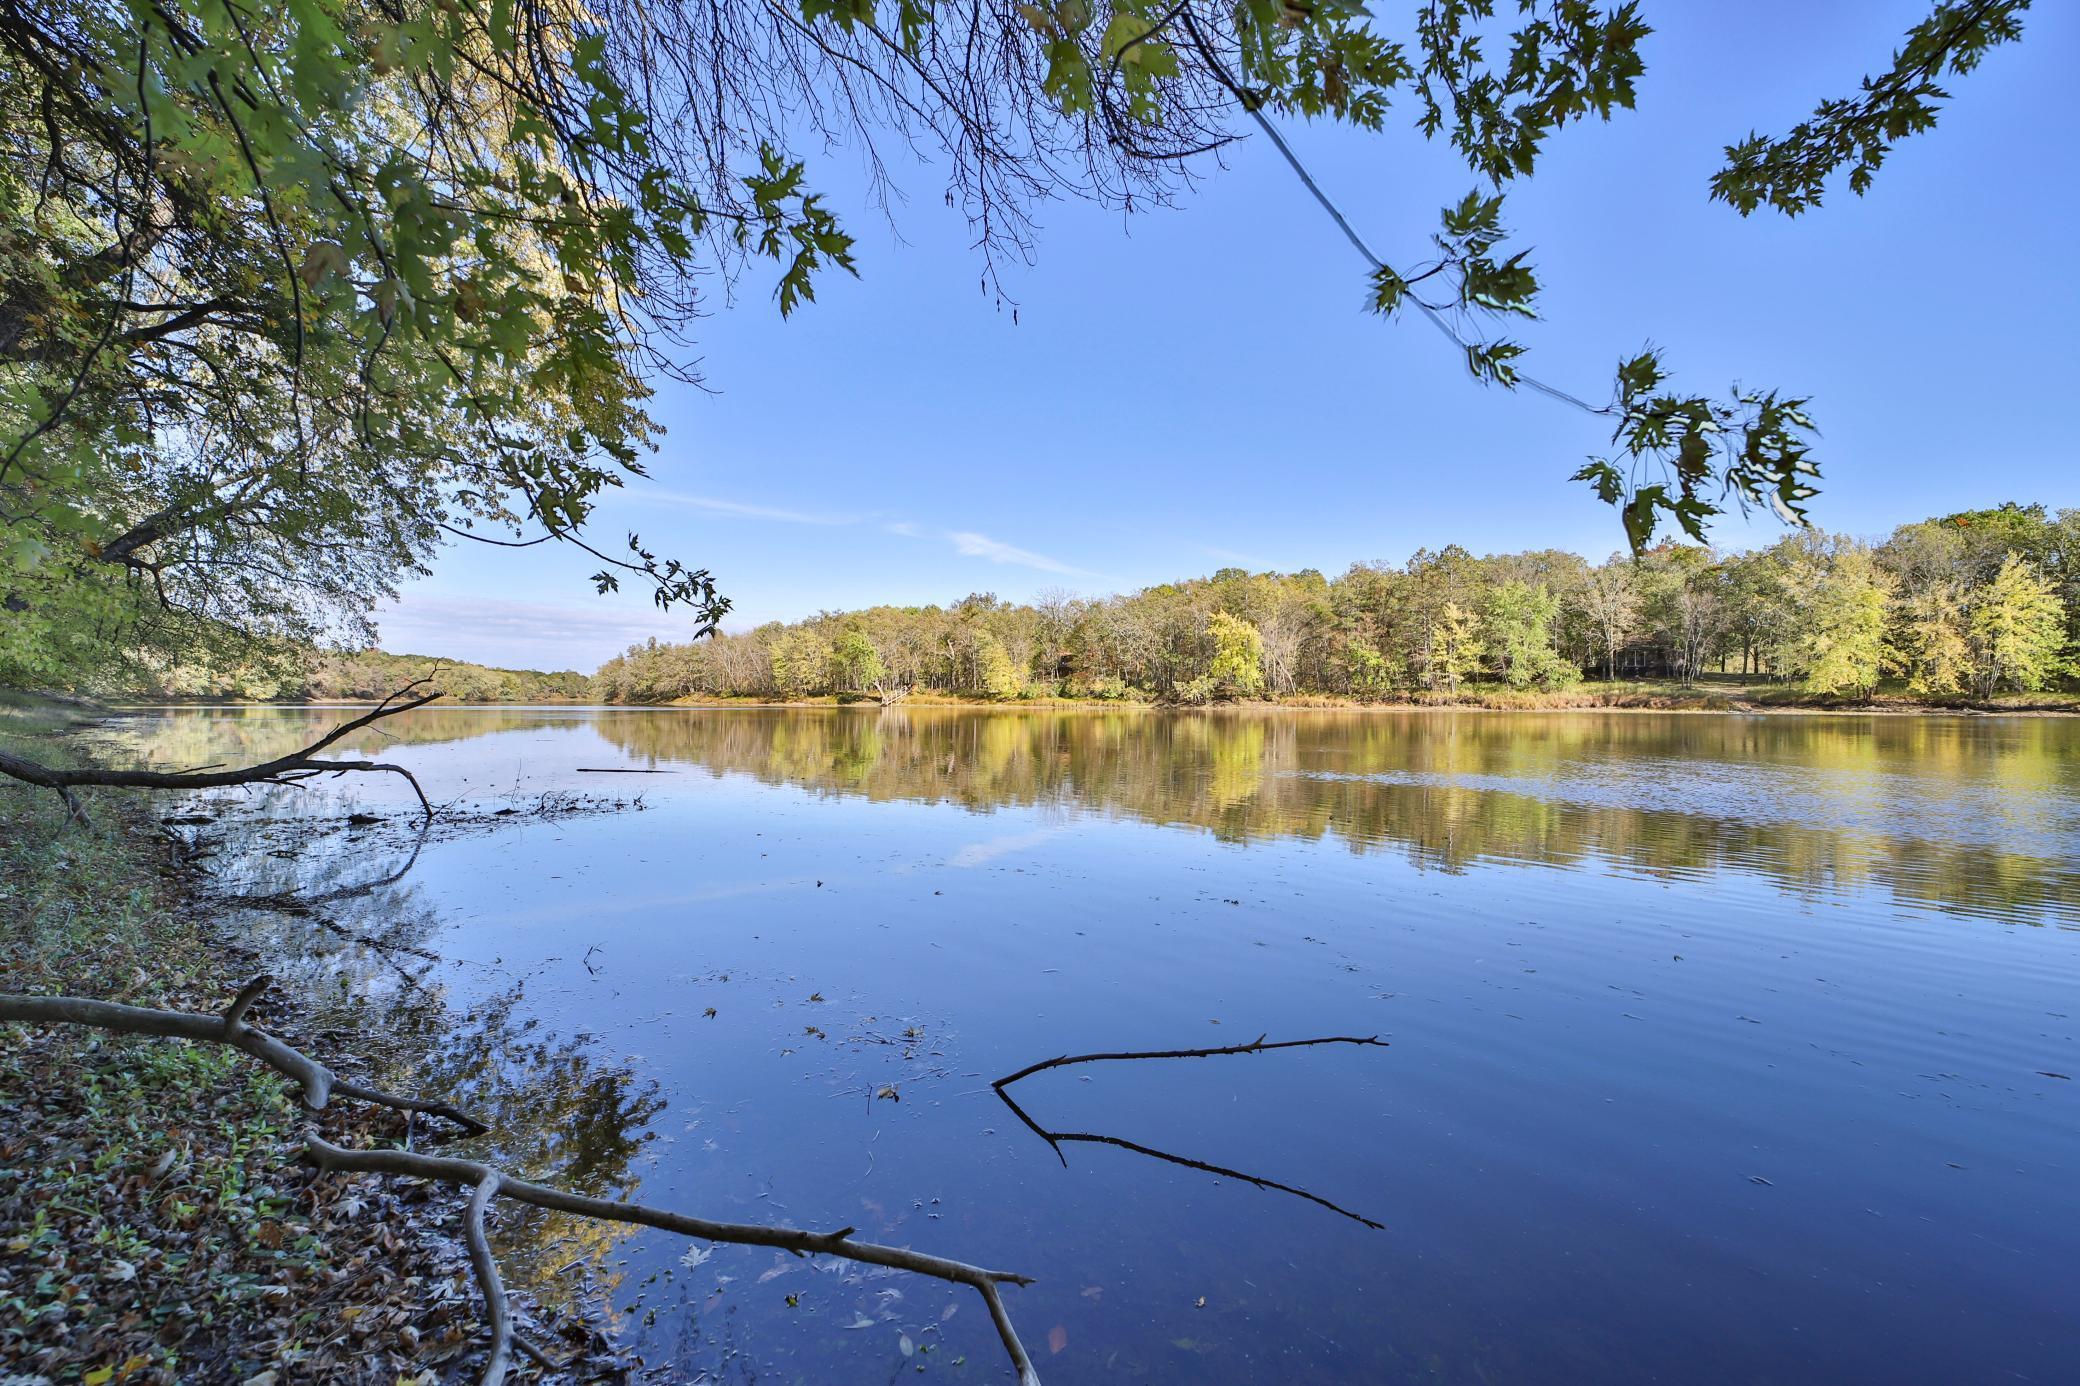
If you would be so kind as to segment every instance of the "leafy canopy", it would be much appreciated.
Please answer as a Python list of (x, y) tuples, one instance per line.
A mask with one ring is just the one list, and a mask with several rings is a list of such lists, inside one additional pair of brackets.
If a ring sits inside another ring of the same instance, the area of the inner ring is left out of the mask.
[[(1653, 350), (1622, 364), (1607, 404), (1589, 404), (1528, 374), (1522, 347), (1489, 329), (1536, 313), (1539, 279), (1524, 252), (1506, 250), (1503, 193), (1564, 125), (1632, 107), (1649, 29), (1639, 5), (1566, 0), (1426, 0), (1399, 33), (1352, 0), (1000, 0), (949, 8), (909, 0), (0, 0), (0, 596), (14, 620), (0, 643), (0, 677), (56, 679), (105, 650), (362, 636), (372, 607), (455, 536), (523, 546), (556, 539), (595, 553), (602, 591), (632, 578), (708, 630), (728, 607), (708, 572), (627, 538), (597, 548), (588, 527), (601, 496), (639, 476), (659, 433), (645, 406), (657, 378), (693, 378), (692, 329), (705, 284), (763, 283), (783, 315), (811, 302), (824, 275), (856, 270), (853, 244), (792, 148), (851, 139), (880, 185), (889, 142), (935, 156), (974, 227), (988, 285), (1003, 257), (1031, 250), (1033, 205), (1066, 194), (1130, 208), (1175, 197), (1222, 146), (1253, 125), (1291, 158), (1274, 122), (1297, 115), (1382, 130), (1398, 97), (1421, 133), (1450, 141), (1482, 185), (1442, 213), (1429, 258), (1397, 266), (1363, 250), (1381, 314), (1419, 314), (1449, 337), (1479, 381), (1554, 395), (1609, 419), (1615, 450), (1578, 473), (1623, 512), (1636, 551), (1668, 520), (1696, 536), (1729, 497), (1799, 519), (1815, 478), (1804, 399), (1765, 390), (1714, 398), (1675, 389)], [(1856, 101), (1829, 104), (1787, 137), (1734, 145), (1712, 192), (1736, 206), (1804, 210), (1845, 163), (1862, 192), (1890, 143), (1928, 128), (1945, 93), (1934, 85), (2019, 35), (2023, 3), (1944, 2)]]

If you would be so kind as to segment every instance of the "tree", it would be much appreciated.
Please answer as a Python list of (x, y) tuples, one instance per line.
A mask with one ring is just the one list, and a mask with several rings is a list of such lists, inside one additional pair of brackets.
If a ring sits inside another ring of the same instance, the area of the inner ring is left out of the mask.
[(1062, 587), (1047, 587), (1035, 595), (1034, 608), (1037, 616), (1036, 633), (1040, 648), (1041, 676), (1050, 682), (1063, 678), (1068, 657), (1067, 651), (1080, 606), (1072, 592)]
[(1897, 604), (1898, 619), (1893, 646), (1898, 667), (1906, 674), (1909, 691), (1919, 694), (1952, 694), (1961, 691), (1972, 672), (1972, 651), (1968, 636), (1967, 600), (1961, 583), (1934, 579), (1918, 590), (1901, 597)]
[(1256, 626), (1224, 612), (1216, 611), (1208, 620), (1207, 629), (1214, 651), (1208, 673), (1217, 685), (1228, 687), (1245, 696), (1252, 695), (1261, 690), (1264, 682), (1263, 665), (1264, 645)]
[(779, 631), (772, 639), (769, 646), (773, 678), (778, 691), (789, 697), (808, 696), (829, 688), (834, 659), (832, 643), (814, 630), (799, 628)]
[(977, 689), (986, 696), (998, 700), (1016, 698), (1025, 688), (1024, 672), (1010, 656), (999, 639), (993, 634), (985, 632), (977, 638), (975, 647)]
[(1644, 615), (1656, 641), (1666, 650), (1670, 667), (1685, 686), (1693, 684), (1716, 645), (1723, 622), (1725, 602), (1722, 592), (1727, 585), (1724, 570), (1710, 551), (1696, 546), (1666, 545), (1642, 559)]
[(1825, 563), (1810, 567), (1796, 625), (1782, 653), (1784, 666), (1800, 674), (1806, 687), (1814, 692), (1867, 694), (1875, 689), (1882, 670), (1894, 661), (1886, 634), (1890, 585), (1867, 548), (1845, 542)]
[(2018, 555), (2010, 553), (1977, 602), (1970, 618), (1975, 682), (1983, 697), (2005, 685), (2024, 692), (2039, 689), (2068, 668), (2062, 655), (2065, 645), (2066, 613), (2051, 582), (2032, 570)]
[(850, 690), (880, 690), (888, 680), (888, 669), (872, 640), (861, 630), (854, 628), (847, 631), (838, 638), (833, 647), (833, 666), (838, 686)]
[(1298, 689), (1306, 651), (1318, 625), (1327, 615), (1325, 607), (1326, 584), (1318, 574), (1283, 575), (1267, 573), (1250, 577), (1238, 584), (1238, 609), (1234, 613), (1254, 627), (1261, 638), (1262, 686), (1279, 695)]
[(1434, 689), (1441, 680), (1455, 694), (1461, 682), (1480, 671), (1484, 655), (1479, 618), (1473, 610), (1449, 600), (1439, 611), (1429, 633), (1429, 682)]
[(1391, 691), (1396, 681), (1393, 664), (1367, 641), (1355, 637), (1346, 644), (1343, 654), (1345, 674), (1350, 691), (1362, 697), (1379, 697)]
[(1560, 657), (1554, 644), (1560, 603), (1543, 584), (1532, 586), (1516, 580), (1499, 584), (1489, 595), (1484, 623), (1488, 646), (1503, 680), (1513, 688), (1565, 686), (1579, 680), (1579, 670)]
[[(801, 170), (767, 147), (729, 172), (696, 168), (624, 83), (631, 70), (579, 11), (462, 4), (392, 6), (345, 0), (262, 8), (184, 0), (138, 7), (69, 0), (0, 14), (0, 500), (8, 517), (0, 590), (56, 647), (82, 621), (140, 643), (187, 651), (207, 641), (367, 633), (368, 609), (424, 564), (443, 534), (537, 534), (578, 543), (597, 496), (635, 474), (655, 430), (642, 408), (648, 374), (693, 313), (694, 243), (704, 239), (777, 262), (784, 308), (819, 269), (850, 264), (849, 242), (800, 182)], [(649, 554), (632, 535), (623, 554), (598, 551), (602, 589), (633, 573), (708, 625), (725, 609), (706, 573)]]
[[(1406, 606), (1405, 618), (1396, 623), (1407, 647), (1392, 652), (1402, 654), (1412, 668), (1422, 668), (1427, 684), (1435, 689), (1443, 679), (1456, 689), (1458, 675), (1446, 675), (1444, 667), (1451, 652), (1438, 647), (1439, 632), (1457, 628), (1461, 621), (1475, 623), (1483, 575), (1481, 561), (1456, 543), (1435, 551), (1420, 548), (1405, 564), (1405, 581), (1395, 594)], [(1446, 607), (1459, 607), (1459, 621), (1446, 621)], [(1461, 668), (1461, 676), (1476, 672), (1478, 655), (1474, 665)]]
[(1591, 571), (1582, 592), (1581, 601), (1595, 631), (1604, 656), (1605, 678), (1614, 678), (1617, 649), (1628, 637), (1639, 614), (1640, 599), (1635, 570), (1628, 558), (1615, 556)]

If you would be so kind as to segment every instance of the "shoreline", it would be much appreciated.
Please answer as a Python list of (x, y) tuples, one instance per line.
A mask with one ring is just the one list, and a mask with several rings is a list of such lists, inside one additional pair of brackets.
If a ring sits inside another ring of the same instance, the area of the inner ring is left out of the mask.
[[(25, 1236), (0, 1240), (0, 1378), (93, 1381), (110, 1362), (139, 1382), (360, 1378), (372, 1360), (383, 1377), (452, 1384), (473, 1379), (489, 1329), (452, 1309), (478, 1293), (463, 1241), (463, 1205), (378, 1176), (322, 1174), (302, 1159), (303, 1111), (292, 1083), (231, 1047), (109, 1033), (83, 1026), (0, 1024), (0, 1103), (16, 1120), (0, 1137), (0, 1220)], [(67, 823), (56, 795), (19, 785), (0, 824), (0, 895), (29, 905), (0, 935), (0, 991), (80, 997), (215, 1014), (254, 972), (290, 970), (264, 933), (240, 930), (195, 834), (167, 826), (170, 801), (131, 790), (95, 790), (87, 825)], [(254, 1011), (265, 1030), (351, 1077), (421, 1070), (429, 1061), (432, 1037), (387, 1035), (375, 1046), (344, 1039), (326, 999), (307, 987), (276, 985)], [(0, 742), (71, 759), (100, 759), (110, 708), (80, 699), (0, 700)], [(604, 1294), (590, 1282), (560, 1305), (520, 1291), (515, 1316), (577, 1370), (614, 1370)], [(411, 1125), (386, 1109), (339, 1101), (316, 1116), (319, 1129), (338, 1144), (379, 1147), (411, 1140)], [(351, 1320), (372, 1331), (349, 1337), (339, 1326)], [(63, 1256), (66, 1275), (51, 1278), (51, 1257)]]
[[(1173, 714), (1350, 713), (1432, 713), (1537, 714), (1592, 713), (1775, 716), (1954, 717), (2080, 717), (2080, 694), (2063, 701), (1929, 703), (1889, 698), (1859, 703), (1814, 697), (1810, 702), (1794, 694), (1779, 699), (1700, 691), (1695, 693), (1530, 694), (1466, 694), (1423, 699), (1358, 700), (1329, 695), (1297, 695), (1284, 699), (1235, 699), (1192, 705), (1151, 700), (1060, 697), (1000, 700), (935, 693), (883, 704), (874, 699), (823, 695), (799, 699), (688, 697), (659, 702), (499, 702), (441, 701), (432, 710), (545, 709), (578, 712), (777, 710), (881, 711), (899, 708), (1001, 712), (1091, 712)], [(247, 701), (219, 699), (160, 699), (110, 702), (99, 705), (107, 714), (183, 709), (350, 709), (376, 706), (375, 700), (340, 699)]]

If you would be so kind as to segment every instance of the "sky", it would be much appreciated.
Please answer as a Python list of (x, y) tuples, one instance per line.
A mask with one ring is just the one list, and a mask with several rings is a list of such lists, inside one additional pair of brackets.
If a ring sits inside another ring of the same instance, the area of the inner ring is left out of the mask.
[[(1235, 567), (1328, 572), (1455, 542), (1479, 553), (1560, 546), (1599, 559), (1623, 543), (1616, 513), (1567, 477), (1608, 444), (1608, 423), (1539, 397), (1478, 386), (1444, 339), (1412, 316), (1388, 322), (1366, 311), (1367, 270), (1263, 138), (1246, 139), (1172, 208), (1126, 214), (1075, 201), (1043, 204), (1034, 261), (1004, 275), (1011, 306), (981, 291), (983, 262), (931, 163), (890, 161), (905, 202), (882, 214), (865, 201), (857, 149), (798, 150), (858, 241), (859, 278), (823, 278), (816, 301), (783, 321), (756, 270), (716, 299), (696, 331), (705, 389), (663, 383), (652, 410), (666, 428), (650, 477), (600, 506), (592, 537), (611, 550), (632, 530), (651, 548), (712, 570), (734, 607), (725, 629), (880, 603), (950, 603), (976, 591), (1020, 601), (1050, 587), (1093, 596)], [(1505, 220), (1540, 272), (1542, 321), (1510, 329), (1539, 377), (1601, 401), (1616, 362), (1649, 343), (1663, 348), (1677, 387), (1769, 386), (1812, 397), (1825, 479), (1812, 518), (1826, 529), (1879, 537), (1901, 522), (2008, 499), (2080, 506), (2080, 451), (2074, 444), (2080, 147), (2053, 124), (2080, 45), (2080, 5), (2038, 6), (2019, 45), (1993, 51), (1931, 132), (1898, 145), (1864, 198), (1837, 187), (1820, 210), (1794, 220), (1761, 211), (1745, 219), (1705, 195), (1724, 145), (1753, 129), (1777, 134), (1881, 65), (1928, 0), (1705, 5), (1658, 0), (1636, 110), (1553, 136), (1534, 179), (1510, 186)], [(383, 648), (517, 667), (591, 669), (632, 642), (688, 637), (690, 617), (655, 611), (641, 591), (595, 597), (583, 553), (457, 544), (380, 619)], [(1447, 146), (1422, 140), (1404, 103), (1379, 135), (1296, 121), (1281, 128), (1321, 184), (1389, 261), (1419, 261), (1440, 208), (1477, 184)], [(1777, 521), (1734, 515), (1713, 536), (1732, 548), (1773, 541)]]

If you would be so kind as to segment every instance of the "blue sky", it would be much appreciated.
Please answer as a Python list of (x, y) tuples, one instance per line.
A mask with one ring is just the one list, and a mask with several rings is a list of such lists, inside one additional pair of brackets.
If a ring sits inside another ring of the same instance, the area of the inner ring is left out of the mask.
[[(708, 392), (665, 384), (654, 407), (668, 431), (645, 484), (601, 507), (595, 537), (613, 546), (632, 528), (652, 547), (712, 569), (736, 605), (730, 628), (881, 602), (948, 602), (980, 590), (1019, 600), (1050, 586), (1093, 595), (1237, 566), (1327, 571), (1456, 541), (1480, 553), (1559, 545), (1599, 558), (1621, 543), (1616, 515), (1566, 477), (1607, 441), (1602, 422), (1540, 398), (1479, 388), (1429, 327), (1365, 313), (1366, 271), (1263, 139), (1248, 139), (1175, 208), (1127, 216), (1076, 202), (1043, 205), (1036, 262), (1006, 276), (1018, 315), (979, 292), (982, 263), (933, 166), (890, 160), (907, 202), (887, 218), (860, 198), (857, 150), (801, 151), (860, 241), (861, 278), (821, 283), (818, 301), (783, 322), (755, 273), (698, 328)], [(1778, 133), (1879, 65), (1927, 0), (1699, 5), (1660, 0), (1637, 111), (1555, 137), (1534, 180), (1510, 189), (1506, 219), (1542, 274), (1544, 320), (1516, 332), (1540, 377), (1601, 400), (1615, 362), (1649, 341), (1664, 348), (1679, 383), (1770, 385), (1813, 396), (1826, 480), (1813, 517), (1826, 528), (1875, 535), (1920, 516), (2012, 498), (2080, 506), (2073, 428), (2080, 156), (2056, 115), (2080, 44), (2080, 6), (2039, 6), (2024, 39), (1963, 80), (1935, 132), (1899, 145), (1866, 198), (1838, 190), (1816, 214), (1742, 218), (1704, 195), (1724, 144), (1752, 129)], [(593, 597), (583, 554), (459, 545), (382, 620), (384, 647), (509, 665), (587, 668), (644, 635), (683, 639), (687, 626), (635, 594)], [(1385, 135), (1289, 124), (1286, 136), (1371, 242), (1390, 259), (1419, 260), (1439, 207), (1475, 186), (1464, 165), (1408, 128), (1406, 107)], [(1774, 539), (1776, 522), (1732, 519), (1716, 535), (1733, 546)]]

